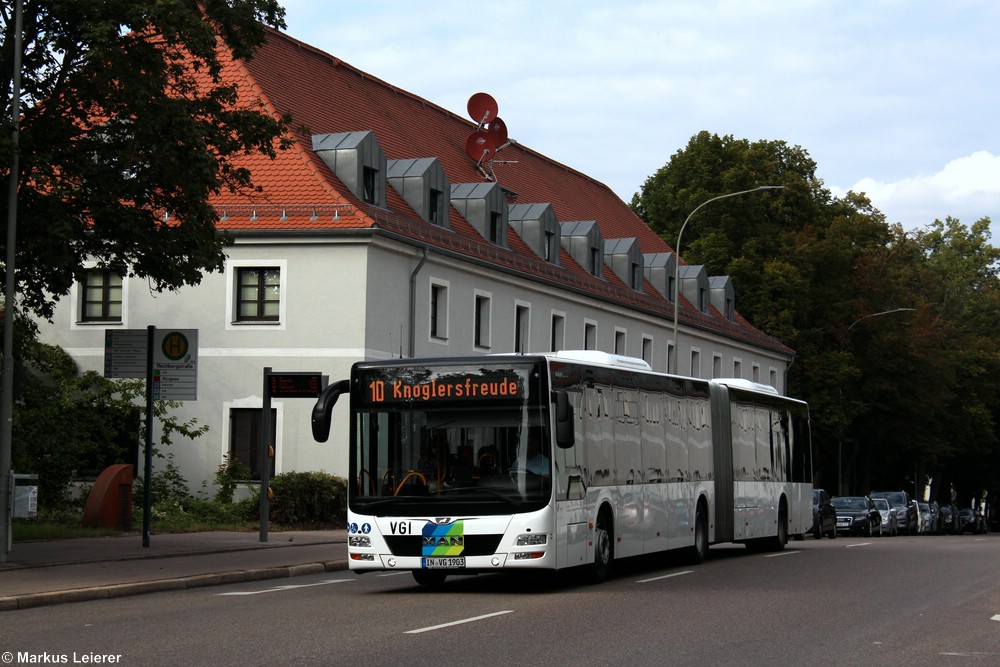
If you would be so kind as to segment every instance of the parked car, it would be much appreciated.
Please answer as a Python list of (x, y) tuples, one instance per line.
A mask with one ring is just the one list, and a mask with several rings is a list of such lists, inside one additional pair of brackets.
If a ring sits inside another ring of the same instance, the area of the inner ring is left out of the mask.
[(986, 526), (984, 517), (972, 508), (961, 508), (959, 511), (959, 533), (970, 532), (974, 534), (986, 533)]
[(930, 534), (939, 535), (944, 533), (941, 517), (940, 506), (937, 502), (928, 502), (930, 511)]
[(877, 497), (872, 499), (873, 503), (879, 511), (881, 518), (881, 534), (885, 536), (896, 536), (898, 533), (898, 528), (896, 520), (896, 512), (890, 505), (887, 498)]
[(833, 498), (832, 503), (836, 510), (836, 528), (838, 533), (865, 536), (882, 535), (882, 522), (881, 515), (871, 498), (864, 496), (843, 496)]
[(931, 518), (931, 513), (929, 505), (927, 502), (917, 501), (918, 513), (918, 528), (917, 533), (923, 535), (932, 533)]
[(832, 504), (829, 494), (823, 489), (813, 489), (813, 525), (811, 531), (813, 535), (816, 539), (821, 539), (823, 535), (827, 535), (832, 539), (836, 537), (837, 533), (837, 520), (836, 511)]
[(902, 533), (910, 535), (916, 534), (918, 530), (918, 511), (915, 502), (912, 501), (906, 491), (876, 491), (869, 494), (870, 498), (882, 497), (887, 499), (892, 507), (896, 510), (897, 530)]
[(958, 523), (958, 510), (952, 505), (940, 505), (940, 514), (941, 518), (940, 522), (942, 531), (947, 534), (954, 534), (959, 532)]

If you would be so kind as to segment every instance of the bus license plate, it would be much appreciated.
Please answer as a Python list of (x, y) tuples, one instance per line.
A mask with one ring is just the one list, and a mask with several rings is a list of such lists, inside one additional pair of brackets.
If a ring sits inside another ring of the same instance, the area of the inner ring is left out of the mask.
[(422, 559), (422, 567), (426, 569), (454, 569), (465, 568), (466, 564), (465, 557), (428, 557)]

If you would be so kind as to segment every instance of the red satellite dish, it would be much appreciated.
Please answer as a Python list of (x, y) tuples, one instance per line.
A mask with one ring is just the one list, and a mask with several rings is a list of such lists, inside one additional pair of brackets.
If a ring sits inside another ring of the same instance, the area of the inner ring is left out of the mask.
[(478, 163), (494, 154), (496, 150), (496, 142), (494, 136), (485, 131), (477, 131), (470, 134), (466, 141), (466, 149), (467, 153), (472, 159)]
[(497, 116), (498, 106), (493, 97), (486, 93), (481, 92), (473, 95), (469, 99), (467, 107), (471, 118), (481, 125), (488, 123)]
[(501, 118), (497, 117), (490, 121), (487, 130), (487, 132), (494, 138), (496, 147), (501, 147), (508, 142), (508, 131), (504, 122)]

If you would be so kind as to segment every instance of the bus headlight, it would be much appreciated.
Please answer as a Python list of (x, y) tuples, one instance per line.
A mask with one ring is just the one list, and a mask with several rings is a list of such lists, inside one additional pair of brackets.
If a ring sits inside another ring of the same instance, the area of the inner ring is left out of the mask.
[(547, 542), (547, 534), (536, 534), (528, 533), (524, 534), (518, 535), (516, 539), (516, 546), (532, 546), (545, 545)]

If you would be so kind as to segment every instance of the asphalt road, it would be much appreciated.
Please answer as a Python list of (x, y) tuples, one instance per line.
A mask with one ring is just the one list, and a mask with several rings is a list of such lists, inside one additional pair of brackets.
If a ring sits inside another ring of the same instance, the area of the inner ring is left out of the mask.
[(567, 576), (516, 577), (503, 575), (450, 578), (438, 592), (419, 588), (408, 574), (364, 575), (342, 572), (7, 612), (0, 627), (0, 659), (6, 664), (35, 664), (65, 657), (63, 664), (91, 664), (100, 658), (122, 665), (532, 665), (1000, 665), (1000, 534), (982, 536), (928, 536), (792, 541), (783, 553), (755, 555), (738, 546), (713, 547), (708, 562), (694, 567), (664, 556), (620, 563), (613, 579), (600, 585), (584, 585)]

